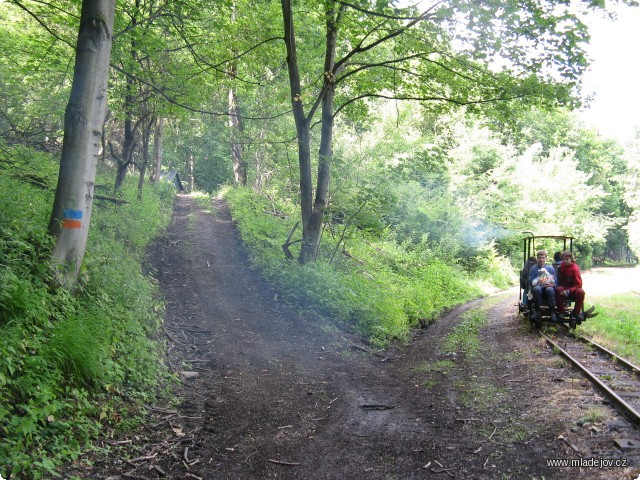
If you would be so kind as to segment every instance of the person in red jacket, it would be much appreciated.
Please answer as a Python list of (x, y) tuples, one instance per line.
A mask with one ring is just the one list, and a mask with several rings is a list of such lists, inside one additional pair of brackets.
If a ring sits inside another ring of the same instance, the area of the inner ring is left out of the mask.
[(582, 287), (582, 282), (581, 273), (579, 267), (575, 262), (572, 252), (567, 250), (562, 253), (562, 262), (557, 272), (558, 282), (556, 289), (556, 302), (560, 320), (564, 319), (565, 299), (574, 300), (574, 308), (570, 315), (572, 319), (580, 321), (584, 319), (582, 314), (585, 292)]

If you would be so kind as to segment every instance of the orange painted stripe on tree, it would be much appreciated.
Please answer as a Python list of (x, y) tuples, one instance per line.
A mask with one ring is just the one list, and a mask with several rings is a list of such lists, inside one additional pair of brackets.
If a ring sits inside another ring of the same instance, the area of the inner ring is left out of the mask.
[(64, 219), (62, 226), (62, 228), (73, 229), (77, 229), (81, 228), (82, 224), (82, 222), (78, 220), (68, 219)]
[(83, 212), (80, 210), (64, 208), (63, 211), (63, 221), (62, 228), (73, 229), (81, 229), (82, 225), (81, 221), (83, 217)]

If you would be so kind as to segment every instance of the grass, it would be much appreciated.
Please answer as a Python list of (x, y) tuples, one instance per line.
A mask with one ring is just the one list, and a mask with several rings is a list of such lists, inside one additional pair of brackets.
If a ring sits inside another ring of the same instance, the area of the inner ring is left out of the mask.
[(434, 363), (423, 362), (417, 366), (412, 369), (415, 373), (430, 373), (435, 372), (446, 373), (456, 367), (456, 363), (451, 360), (441, 360)]
[(461, 352), (470, 357), (476, 354), (480, 344), (478, 336), (480, 331), (487, 323), (487, 316), (485, 312), (480, 310), (471, 310), (462, 315), (462, 322), (454, 328), (454, 329), (446, 338), (441, 348), (441, 353), (446, 354), (454, 354)]
[(598, 316), (587, 320), (577, 327), (577, 332), (609, 348), (621, 356), (636, 364), (640, 364), (640, 351), (638, 347), (640, 343), (640, 295), (632, 293), (625, 293), (613, 295), (609, 297), (599, 297), (596, 309)]
[(508, 390), (504, 387), (499, 387), (491, 383), (487, 383), (487, 379), (480, 379), (472, 377), (466, 383), (460, 386), (459, 390), (461, 403), (466, 407), (485, 414), (491, 411), (495, 411), (497, 407), (503, 404), (502, 400), (508, 395)]
[(586, 424), (597, 424), (602, 422), (606, 417), (606, 412), (599, 408), (591, 408), (580, 418), (579, 423)]

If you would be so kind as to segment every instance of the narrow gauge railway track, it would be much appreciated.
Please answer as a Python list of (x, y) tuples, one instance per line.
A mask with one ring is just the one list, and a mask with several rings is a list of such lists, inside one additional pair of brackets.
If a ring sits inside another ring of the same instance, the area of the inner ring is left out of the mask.
[(640, 368), (605, 348), (590, 340), (583, 337), (574, 337), (565, 332), (559, 331), (553, 338), (545, 333), (539, 332), (541, 337), (572, 364), (577, 368), (609, 398), (620, 412), (634, 423), (636, 427), (640, 429)]

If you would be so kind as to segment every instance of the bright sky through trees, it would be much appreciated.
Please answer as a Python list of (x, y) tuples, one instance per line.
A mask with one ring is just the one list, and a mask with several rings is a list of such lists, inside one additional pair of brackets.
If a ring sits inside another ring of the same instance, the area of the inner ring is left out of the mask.
[(635, 53), (640, 45), (640, 8), (623, 7), (618, 10), (618, 18), (614, 21), (601, 18), (594, 18), (589, 21), (592, 37), (589, 53), (593, 64), (584, 78), (584, 93), (595, 95), (591, 107), (583, 112), (583, 117), (587, 124), (597, 129), (603, 136), (615, 139), (624, 144), (633, 139), (636, 128), (640, 128), (640, 90), (637, 85), (640, 78), (640, 66)]

